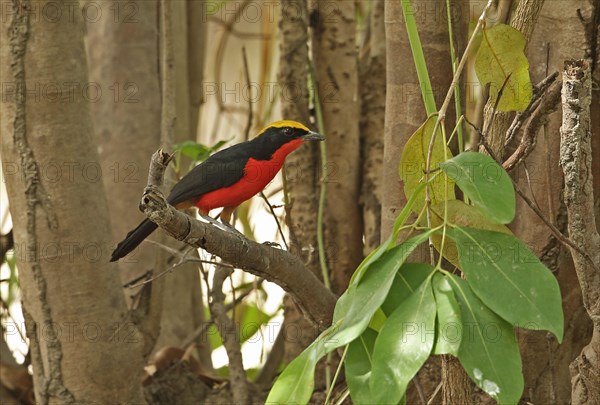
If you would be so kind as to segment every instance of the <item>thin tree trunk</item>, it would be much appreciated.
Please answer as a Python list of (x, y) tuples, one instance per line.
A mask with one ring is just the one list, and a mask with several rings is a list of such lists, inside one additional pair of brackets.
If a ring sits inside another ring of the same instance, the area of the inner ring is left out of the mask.
[(361, 136), (361, 150), (362, 172), (361, 193), (360, 200), (361, 204), (365, 238), (364, 252), (365, 256), (379, 246), (381, 237), (381, 215), (383, 156), (383, 141), (385, 117), (386, 75), (386, 59), (384, 13), (384, 0), (374, 0), (371, 5), (371, 12), (369, 18), (368, 37), (363, 46), (361, 58), (359, 86), (360, 84), (361, 118), (360, 122)]
[[(290, 231), (290, 250), (297, 256), (302, 258), (307, 267), (320, 278), (317, 244), (317, 229), (318, 181), (318, 164), (317, 145), (308, 144), (288, 156), (284, 168), (285, 185), (287, 198), (286, 218)], [(283, 0), (282, 11), (279, 27), (281, 35), (278, 80), (284, 95), (281, 101), (282, 116), (286, 119), (290, 119), (309, 124), (308, 91), (308, 12), (306, 0)], [(300, 339), (284, 339), (284, 360), (289, 362), (304, 350), (318, 335), (318, 330), (307, 319), (292, 299), (286, 297), (284, 301), (284, 312), (285, 320), (280, 333), (286, 334), (290, 327), (300, 330)]]
[(341, 1), (317, 0), (315, 4), (313, 34), (313, 55), (327, 141), (327, 171), (325, 180), (327, 189), (325, 217), (326, 221), (326, 236), (325, 240), (329, 270), (333, 291), (337, 293), (344, 291), (352, 274), (362, 259), (362, 216), (356, 203), (359, 199), (360, 158), (358, 80), (356, 41), (355, 3), (351, 1)]
[[(10, 2), (7, 23), (1, 34), (1, 82), (15, 84), (10, 101), (1, 103), (2, 127), (2, 161), (18, 169), (14, 174), (4, 171), (10, 201), (27, 333), (29, 338), (37, 402), (41, 404), (56, 403), (108, 403), (141, 402), (140, 386), (144, 338), (128, 319), (116, 266), (108, 264), (111, 235), (107, 201), (102, 185), (99, 160), (94, 140), (88, 99), (82, 89), (87, 80), (81, 14), (73, 12), (73, 20), (50, 21), (44, 18), (29, 18), (30, 1)], [(32, 94), (31, 90), (59, 83), (70, 86)], [(50, 2), (41, 2), (36, 6), (43, 7)]]

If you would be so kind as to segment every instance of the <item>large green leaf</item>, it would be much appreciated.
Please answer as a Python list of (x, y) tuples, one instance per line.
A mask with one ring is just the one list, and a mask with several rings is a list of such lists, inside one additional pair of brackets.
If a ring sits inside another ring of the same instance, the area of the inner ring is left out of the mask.
[(453, 180), (464, 193), (484, 215), (494, 222), (502, 224), (510, 223), (513, 219), (515, 214), (515, 194), (511, 179), (501, 166), (496, 163), (491, 157), (477, 152), (464, 152), (453, 158), (440, 164), (440, 168)]
[(409, 383), (430, 355), (434, 342), (434, 334), (436, 307), (431, 284), (431, 278), (427, 278), (415, 292), (392, 313), (385, 323), (376, 340), (373, 352), (373, 366), (370, 380), (371, 396), (371, 403), (378, 404), (393, 404), (398, 403), (404, 394)]
[(520, 354), (513, 327), (485, 306), (473, 293), (466, 281), (456, 276), (451, 275), (450, 281), (461, 310), (462, 318), (462, 330), (463, 334), (458, 356), (460, 362), (467, 373), (476, 384), (500, 404), (514, 404), (518, 403), (523, 391), (524, 384), (522, 375)]
[[(425, 181), (424, 171), (426, 167), (427, 158), (429, 146), (437, 118), (436, 116), (430, 116), (424, 124), (414, 132), (405, 145), (402, 154), (399, 167), (400, 177), (404, 185), (404, 194), (408, 197), (412, 196), (417, 190), (418, 185)], [(451, 152), (446, 146), (441, 132), (438, 127), (438, 133), (435, 139), (431, 157), (430, 170), (438, 168), (439, 164), (452, 156)], [(447, 181), (445, 176), (438, 176), (430, 183), (430, 197), (433, 204), (435, 204), (446, 199), (446, 189), (445, 182)], [(425, 203), (425, 192), (424, 190), (417, 193), (417, 199), (412, 208), (415, 212), (419, 212), (423, 207)], [(448, 200), (455, 199), (453, 182), (448, 181)]]
[[(433, 215), (431, 217), (431, 227), (434, 228), (442, 224), (444, 216), (449, 224), (481, 229), (491, 230), (508, 234), (512, 234), (510, 230), (504, 225), (492, 222), (478, 209), (471, 205), (466, 204), (460, 200), (451, 200), (446, 203), (442, 202), (431, 207)], [(446, 238), (444, 241), (443, 257), (460, 269), (456, 245), (452, 239)], [(433, 244), (439, 252), (441, 248), (442, 240), (442, 234), (439, 232), (431, 236)], [(422, 221), (424, 226), (425, 221), (424, 218)], [(447, 207), (447, 211), (445, 214), (445, 207)]]
[(359, 337), (349, 344), (345, 361), (345, 374), (351, 397), (354, 403), (358, 405), (363, 404), (371, 404), (372, 400), (370, 395), (369, 380), (371, 375), (372, 363), (372, 356), (374, 344), (377, 337), (377, 333), (368, 327)]
[(459, 306), (451, 286), (447, 277), (437, 272), (433, 278), (433, 288), (436, 304), (437, 311), (436, 324), (436, 338), (433, 353), (437, 355), (446, 354), (458, 355), (462, 337), (462, 319)]
[(469, 284), (477, 296), (491, 309), (513, 325), (528, 329), (548, 330), (555, 334), (560, 343), (562, 339), (564, 324), (560, 291), (556, 278), (519, 239), (507, 234), (484, 230), (457, 227), (449, 230), (449, 235), (457, 244), (460, 264)]
[(393, 311), (397, 308), (409, 297), (414, 293), (427, 277), (429, 277), (435, 269), (434, 267), (426, 263), (404, 263), (397, 273), (387, 296), (381, 307), (386, 316), (390, 316)]
[(526, 41), (522, 33), (506, 24), (498, 24), (491, 28), (483, 30), (482, 40), (475, 61), (476, 74), (483, 85), (490, 83), (490, 98), (495, 101), (501, 88), (502, 95), (498, 105), (498, 111), (522, 111), (526, 109), (530, 102), (532, 95), (532, 86), (528, 72), (529, 64), (524, 52)]
[(427, 240), (432, 231), (429, 231), (416, 236), (382, 254), (380, 258), (372, 263), (359, 282), (351, 284), (338, 301), (335, 307), (332, 326), (323, 332), (316, 341), (305, 350), (287, 366), (275, 383), (268, 397), (266, 402), (281, 403), (305, 403), (309, 400), (314, 384), (314, 369), (318, 360), (330, 352), (351, 342), (363, 333), (374, 314), (380, 307), (388, 293), (396, 273), (415, 247)]

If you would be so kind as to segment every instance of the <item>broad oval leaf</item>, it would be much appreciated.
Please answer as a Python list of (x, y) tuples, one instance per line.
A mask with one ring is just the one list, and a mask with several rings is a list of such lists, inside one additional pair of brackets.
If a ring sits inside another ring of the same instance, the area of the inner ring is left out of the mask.
[(526, 41), (522, 33), (509, 25), (498, 24), (491, 28), (483, 30), (482, 40), (475, 61), (475, 71), (482, 85), (490, 83), (490, 96), (492, 100), (496, 100), (501, 89), (502, 93), (497, 107), (499, 111), (524, 111), (528, 106), (532, 97), (532, 86), (529, 74), (529, 64), (524, 52)]
[[(442, 224), (442, 218), (446, 217), (449, 224), (480, 229), (491, 230), (513, 235), (507, 226), (492, 222), (478, 209), (471, 205), (466, 204), (460, 200), (452, 200), (447, 202), (447, 211), (445, 214), (445, 202), (439, 203), (431, 208), (433, 215), (431, 215), (431, 227), (434, 228)], [(458, 254), (456, 246), (452, 239), (446, 238), (444, 242), (443, 257), (460, 269), (460, 264), (458, 260)], [(440, 231), (432, 236), (432, 242), (439, 253), (442, 243), (442, 236)], [(426, 222), (422, 219), (423, 226)]]
[(370, 393), (369, 383), (372, 367), (372, 356), (374, 344), (378, 334), (368, 327), (360, 336), (348, 345), (345, 363), (345, 375), (352, 400), (356, 405), (365, 404), (372, 404), (372, 399)]
[[(400, 177), (404, 185), (404, 193), (407, 198), (411, 197), (417, 190), (418, 185), (425, 181), (424, 171), (426, 167), (427, 158), (429, 146), (437, 118), (438, 117), (434, 115), (429, 117), (425, 123), (413, 133), (405, 145), (401, 157), (399, 169)], [(446, 189), (445, 182), (448, 182), (448, 199), (455, 199), (453, 182), (447, 180), (445, 176), (438, 176), (431, 182), (430, 189), (430, 195), (432, 203), (437, 203), (446, 199)], [(434, 142), (430, 165), (430, 170), (436, 169), (440, 163), (452, 156), (451, 151), (446, 147), (440, 129)], [(419, 192), (418, 196), (412, 208), (417, 214), (423, 208), (424, 204), (425, 190)]]
[(562, 342), (564, 325), (561, 296), (558, 282), (554, 276), (520, 240), (511, 235), (490, 231), (458, 227), (448, 230), (450, 236), (457, 244), (460, 264), (469, 284), (477, 296), (492, 310), (513, 325), (526, 329), (549, 330)]
[(514, 189), (510, 178), (504, 169), (500, 166), (489, 156), (475, 152), (464, 152), (441, 164), (440, 167), (473, 202), (478, 209), (493, 222), (504, 224), (510, 223), (514, 219), (516, 202)]
[(392, 312), (398, 308), (407, 298), (411, 296), (428, 277), (435, 271), (434, 267), (426, 263), (404, 263), (397, 273), (387, 296), (381, 307), (386, 316), (390, 316)]
[(394, 311), (385, 323), (376, 340), (373, 352), (373, 367), (370, 381), (371, 395), (371, 403), (390, 404), (398, 403), (404, 394), (409, 383), (430, 355), (434, 341), (436, 308), (431, 283), (431, 278), (427, 278), (415, 292)]
[(518, 403), (523, 391), (524, 385), (520, 354), (513, 327), (485, 306), (473, 293), (466, 281), (454, 275), (450, 275), (450, 281), (461, 310), (462, 320), (462, 338), (458, 356), (460, 363), (473, 381), (500, 404), (514, 404)]
[(323, 332), (317, 339), (286, 367), (273, 386), (266, 402), (281, 403), (307, 403), (311, 396), (314, 385), (314, 372), (316, 363), (328, 353), (351, 342), (363, 333), (375, 313), (380, 307), (388, 293), (395, 275), (399, 268), (414, 249), (421, 243), (427, 240), (432, 231), (417, 235), (382, 254), (380, 258), (370, 264), (360, 281), (350, 285), (337, 302), (334, 313), (332, 326)]
[(436, 324), (436, 332), (435, 343), (433, 353), (437, 355), (447, 354), (458, 355), (462, 337), (462, 319), (459, 306), (447, 276), (438, 273), (433, 276), (433, 288), (436, 304), (437, 311)]

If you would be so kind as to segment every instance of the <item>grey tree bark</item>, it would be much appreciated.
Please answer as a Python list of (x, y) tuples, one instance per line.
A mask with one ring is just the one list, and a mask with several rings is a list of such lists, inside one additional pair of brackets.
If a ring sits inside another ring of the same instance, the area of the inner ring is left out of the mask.
[[(82, 90), (87, 82), (87, 68), (82, 34), (84, 29), (80, 13), (73, 13), (71, 22), (65, 18), (55, 21), (45, 18), (31, 18), (31, 1), (9, 3), (8, 21), (1, 33), (1, 82), (15, 85), (8, 95), (10, 101), (1, 103), (2, 163), (14, 165), (15, 173), (4, 172), (11, 207), (27, 331), (30, 343), (36, 399), (39, 404), (56, 403), (94, 402), (109, 403), (140, 402), (140, 371), (144, 361), (144, 338), (128, 317), (116, 267), (108, 263), (111, 234), (107, 200), (100, 177), (100, 162), (94, 141), (88, 94)], [(46, 91), (37, 91), (47, 86), (55, 86)], [(47, 1), (36, 5), (42, 8)], [(108, 369), (113, 372), (97, 372)]]

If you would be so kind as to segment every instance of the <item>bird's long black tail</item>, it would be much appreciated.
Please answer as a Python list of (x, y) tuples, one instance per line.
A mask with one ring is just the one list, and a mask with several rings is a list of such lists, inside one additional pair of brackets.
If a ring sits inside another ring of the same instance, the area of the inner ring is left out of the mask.
[(125, 256), (135, 249), (139, 244), (155, 230), (158, 226), (147, 218), (137, 226), (137, 227), (128, 233), (124, 240), (119, 243), (113, 252), (110, 260), (111, 262), (116, 261)]

